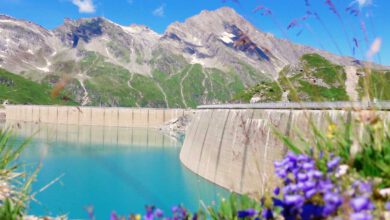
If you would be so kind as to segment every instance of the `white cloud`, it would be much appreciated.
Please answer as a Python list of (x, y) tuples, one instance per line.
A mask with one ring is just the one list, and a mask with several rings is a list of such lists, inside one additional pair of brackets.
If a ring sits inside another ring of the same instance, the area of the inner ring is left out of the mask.
[(94, 13), (96, 10), (95, 6), (93, 2), (93, 0), (72, 0), (72, 3), (78, 7), (80, 13)]
[(361, 8), (372, 4), (372, 0), (356, 0), (356, 1), (359, 6), (360, 8), (361, 6)]
[(165, 4), (162, 4), (162, 5), (155, 9), (152, 13), (154, 16), (163, 17), (165, 14)]

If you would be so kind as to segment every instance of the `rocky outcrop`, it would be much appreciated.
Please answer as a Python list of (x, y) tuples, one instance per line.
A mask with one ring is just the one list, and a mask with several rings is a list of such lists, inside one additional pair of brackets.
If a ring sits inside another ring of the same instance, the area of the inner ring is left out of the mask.
[(189, 111), (184, 115), (179, 117), (171, 120), (160, 127), (159, 130), (168, 135), (178, 140), (180, 140), (185, 134), (196, 112), (197, 111)]
[[(179, 56), (184, 57), (187, 63), (199, 63), (205, 67), (225, 70), (231, 67), (242, 74), (246, 74), (239, 62), (246, 63), (266, 76), (275, 78), (280, 70), (288, 64), (295, 64), (304, 53), (318, 53), (335, 63), (353, 65), (353, 58), (341, 57), (310, 47), (294, 44), (286, 40), (276, 38), (271, 34), (265, 33), (260, 31), (232, 9), (225, 7), (214, 11), (203, 11), (198, 15), (191, 17), (182, 23), (176, 22), (170, 25), (162, 36), (158, 34), (149, 28), (141, 25), (122, 26), (102, 17), (90, 18), (85, 18), (77, 20), (65, 19), (64, 24), (53, 30), (48, 30), (31, 22), (17, 19), (5, 15), (0, 16), (0, 29), (4, 38), (0, 39), (1, 55), (2, 59), (1, 66), (13, 72), (18, 73), (24, 71), (49, 72), (56, 71), (55, 64), (74, 59), (80, 59), (86, 55), (85, 51), (92, 51), (101, 54), (111, 62), (126, 68), (131, 72), (149, 75), (154, 69), (154, 63), (156, 51), (167, 51)], [(170, 53), (157, 53), (165, 57)]]

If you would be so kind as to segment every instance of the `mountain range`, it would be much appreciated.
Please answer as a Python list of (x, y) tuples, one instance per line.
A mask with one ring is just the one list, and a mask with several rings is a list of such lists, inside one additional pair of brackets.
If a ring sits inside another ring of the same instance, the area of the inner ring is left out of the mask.
[[(60, 93), (68, 100), (81, 105), (148, 107), (179, 107), (184, 108), (195, 107), (200, 104), (224, 103), (234, 101), (264, 101), (293, 100), (295, 95), (307, 100), (323, 99), (328, 100), (340, 100), (359, 99), (361, 95), (361, 79), (363, 75), (361, 63), (353, 58), (340, 56), (318, 49), (293, 43), (285, 39), (276, 38), (271, 34), (260, 31), (232, 9), (225, 7), (212, 11), (204, 11), (182, 22), (176, 22), (168, 26), (162, 35), (145, 26), (139, 25), (122, 26), (102, 17), (86, 18), (77, 20), (65, 19), (64, 24), (53, 30), (48, 30), (34, 23), (0, 14), (0, 68), (34, 82), (54, 88), (60, 83), (64, 83), (64, 90)], [(290, 78), (299, 92), (293, 92), (282, 82)], [(376, 64), (375, 67), (383, 76), (390, 73), (381, 69), (389, 69)], [(0, 88), (7, 81), (4, 73), (0, 78)], [(315, 98), (312, 89), (321, 89)]]

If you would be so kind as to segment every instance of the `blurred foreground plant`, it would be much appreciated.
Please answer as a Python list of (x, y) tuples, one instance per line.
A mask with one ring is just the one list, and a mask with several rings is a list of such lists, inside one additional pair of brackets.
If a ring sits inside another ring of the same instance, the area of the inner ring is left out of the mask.
[(295, 142), (288, 137), (284, 136), (280, 133), (276, 133), (292, 151), (296, 153), (309, 155), (315, 159), (318, 166), (321, 171), (325, 171), (327, 169), (326, 165), (333, 157), (340, 157), (340, 163), (344, 165), (344, 169), (352, 169), (362, 177), (374, 179), (379, 182), (379, 188), (386, 188), (390, 187), (390, 132), (389, 128), (390, 124), (381, 118), (380, 119), (379, 113), (373, 110), (361, 110), (356, 112), (349, 112), (346, 119), (340, 117), (337, 123), (328, 118), (328, 124), (327, 131), (323, 131), (311, 121), (310, 126), (311, 135), (299, 135), (299, 141)]
[(29, 193), (31, 185), (36, 174), (37, 170), (32, 175), (28, 177), (25, 173), (21, 173), (17, 172), (18, 165), (15, 161), (30, 141), (30, 139), (26, 140), (19, 145), (15, 147), (10, 143), (10, 139), (12, 132), (9, 130), (0, 130), (0, 219), (9, 220), (15, 220), (22, 219), (27, 203), (29, 200)]

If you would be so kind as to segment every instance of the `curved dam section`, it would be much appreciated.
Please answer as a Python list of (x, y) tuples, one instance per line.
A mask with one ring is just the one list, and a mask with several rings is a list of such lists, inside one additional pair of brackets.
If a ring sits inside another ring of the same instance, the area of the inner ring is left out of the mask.
[(277, 184), (274, 174), (274, 167), (273, 162), (280, 159), (287, 153), (287, 149), (274, 132), (275, 130), (296, 140), (298, 134), (305, 136), (310, 133), (310, 122), (314, 123), (319, 129), (326, 129), (331, 121), (337, 121), (341, 118), (351, 120), (353, 114), (358, 114), (358, 111), (351, 111), (347, 109), (367, 109), (375, 107), (381, 109), (377, 112), (383, 119), (390, 119), (389, 103), (374, 104), (370, 103), (349, 103), (272, 103), (249, 105), (228, 105), (200, 106), (193, 119), (187, 131), (185, 139), (180, 155), (181, 162), (190, 170), (212, 182), (237, 193), (247, 193), (254, 196), (263, 194), (267, 189), (272, 188)]

